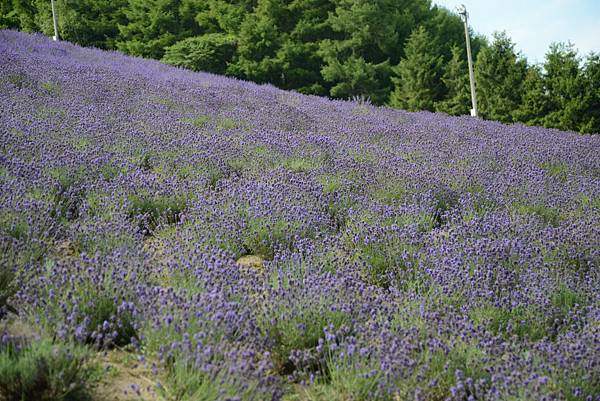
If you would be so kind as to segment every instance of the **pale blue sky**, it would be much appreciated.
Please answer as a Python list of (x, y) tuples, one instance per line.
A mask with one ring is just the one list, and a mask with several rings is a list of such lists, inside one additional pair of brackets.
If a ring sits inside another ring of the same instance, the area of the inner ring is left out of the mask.
[(469, 13), (470, 24), (474, 31), (486, 35), (489, 39), (494, 31), (505, 30), (516, 44), (516, 48), (526, 56), (530, 63), (542, 62), (550, 44), (554, 42), (566, 42), (570, 40), (579, 51), (579, 55), (586, 55), (591, 51), (600, 52), (600, 0), (444, 0), (432, 0), (433, 3), (454, 10), (457, 5), (464, 3)]

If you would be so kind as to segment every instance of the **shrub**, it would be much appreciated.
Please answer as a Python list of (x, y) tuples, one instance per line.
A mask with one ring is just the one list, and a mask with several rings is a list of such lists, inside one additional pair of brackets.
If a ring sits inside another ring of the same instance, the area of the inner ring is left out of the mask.
[(398, 204), (405, 202), (410, 199), (411, 194), (405, 183), (400, 181), (392, 181), (386, 182), (383, 186), (374, 191), (374, 198), (380, 201), (385, 204), (391, 205)]
[(90, 354), (84, 347), (68, 344), (55, 344), (47, 340), (41, 340), (22, 345), (17, 345), (9, 342), (0, 345), (0, 399), (4, 401), (21, 401), (25, 400), (48, 401), (79, 401), (91, 399), (90, 394), (90, 387), (96, 375), (96, 368), (90, 361)]

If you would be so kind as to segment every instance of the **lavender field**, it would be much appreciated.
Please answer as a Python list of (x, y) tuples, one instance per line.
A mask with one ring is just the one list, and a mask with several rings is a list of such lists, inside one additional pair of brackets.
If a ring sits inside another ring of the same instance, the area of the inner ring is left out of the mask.
[[(600, 137), (428, 113), (409, 113), (352, 101), (332, 101), (212, 75), (186, 71), (151, 61), (54, 42), (45, 37), (0, 30), (0, 400), (310, 400), (314, 401), (407, 400), (600, 400)], [(36, 365), (46, 381), (40, 384), (23, 372)]]

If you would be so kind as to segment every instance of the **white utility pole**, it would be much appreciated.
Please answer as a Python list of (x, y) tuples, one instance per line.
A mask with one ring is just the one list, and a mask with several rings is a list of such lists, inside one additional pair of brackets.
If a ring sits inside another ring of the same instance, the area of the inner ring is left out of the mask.
[(57, 16), (55, 8), (55, 4), (54, 0), (51, 0), (52, 15), (53, 17), (54, 35), (53, 40), (57, 41), (59, 40), (58, 29)]
[(478, 117), (475, 83), (471, 50), (470, 38), (469, 34), (468, 23), (468, 14), (466, 8), (464, 4), (463, 4), (457, 8), (458, 13), (462, 18), (464, 23), (466, 40), (467, 53), (469, 73), (470, 83), (470, 87), (472, 103), (471, 116)]

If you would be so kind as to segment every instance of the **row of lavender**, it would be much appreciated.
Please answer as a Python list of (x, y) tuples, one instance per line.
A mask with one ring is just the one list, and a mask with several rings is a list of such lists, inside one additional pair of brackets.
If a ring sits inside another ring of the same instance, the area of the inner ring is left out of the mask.
[[(407, 113), (355, 102), (337, 102), (205, 74), (192, 73), (150, 61), (48, 41), (45, 37), (0, 31), (0, 245), (3, 266), (14, 270), (19, 289), (7, 302), (56, 341), (74, 341), (98, 348), (129, 346), (165, 367), (167, 396), (183, 399), (445, 400), (600, 399), (600, 138), (563, 132), (426, 113)], [(248, 269), (235, 262), (245, 254), (263, 258), (264, 265)]]

